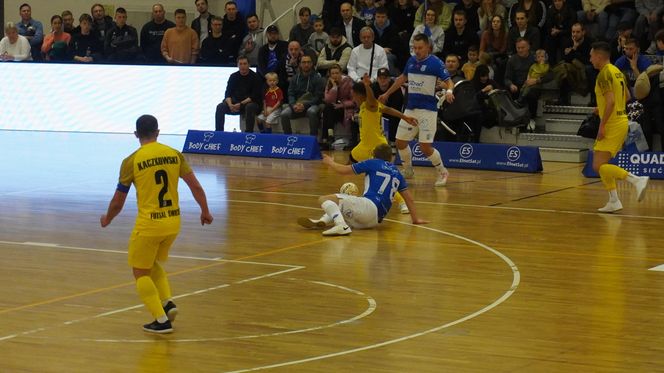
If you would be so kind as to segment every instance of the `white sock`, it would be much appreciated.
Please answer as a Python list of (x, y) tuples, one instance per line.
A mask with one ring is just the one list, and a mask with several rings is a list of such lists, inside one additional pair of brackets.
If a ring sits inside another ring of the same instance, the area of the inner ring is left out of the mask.
[(626, 179), (629, 182), (634, 185), (640, 180), (640, 177), (631, 173), (628, 173), (628, 175)]
[(609, 202), (610, 202), (614, 203), (619, 201), (618, 195), (617, 194), (617, 190), (615, 189), (609, 191)]
[(160, 317), (156, 320), (160, 323), (164, 323), (169, 320), (168, 319), (166, 315)]
[(341, 213), (339, 206), (332, 201), (328, 200), (323, 202), (321, 206), (327, 215), (334, 221), (335, 225), (345, 225), (345, 221)]
[(412, 153), (410, 148), (408, 145), (403, 149), (398, 149), (399, 155), (403, 163), (404, 168), (405, 167), (412, 167)]
[(428, 158), (432, 163), (432, 164), (441, 175), (447, 171), (442, 161), (442, 159), (438, 150), (434, 148), (432, 153)]

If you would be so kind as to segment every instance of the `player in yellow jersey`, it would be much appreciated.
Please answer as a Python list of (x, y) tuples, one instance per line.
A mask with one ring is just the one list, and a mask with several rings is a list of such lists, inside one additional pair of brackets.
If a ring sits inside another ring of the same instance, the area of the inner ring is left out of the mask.
[(122, 161), (118, 186), (106, 212), (100, 219), (101, 226), (106, 228), (121, 211), (132, 183), (136, 189), (138, 212), (134, 229), (129, 240), (128, 261), (133, 270), (138, 294), (156, 320), (142, 327), (146, 332), (157, 333), (169, 333), (173, 331), (171, 323), (177, 314), (177, 309), (171, 298), (170, 286), (165, 272), (161, 264), (167, 260), (170, 247), (175, 240), (180, 230), (180, 213), (178, 193), (178, 181), (181, 177), (188, 186), (201, 209), (200, 221), (202, 225), (211, 223), (213, 218), (209, 211), (205, 193), (192, 170), (180, 152), (172, 148), (157, 142), (159, 132), (157, 119), (150, 115), (143, 115), (137, 119), (135, 134), (142, 146)]
[(598, 209), (598, 211), (610, 213), (622, 210), (622, 205), (618, 197), (616, 187), (616, 179), (626, 180), (635, 186), (637, 193), (637, 201), (643, 201), (649, 177), (639, 177), (615, 165), (608, 164), (609, 160), (621, 150), (628, 131), (628, 120), (626, 110), (626, 104), (630, 97), (629, 90), (624, 76), (620, 70), (610, 63), (611, 48), (607, 42), (597, 42), (592, 45), (590, 56), (590, 61), (595, 69), (599, 70), (596, 81), (595, 91), (598, 105), (597, 110), (600, 120), (598, 135), (594, 146), (593, 163), (593, 169), (598, 172), (603, 183), (609, 194), (609, 200), (604, 207)]
[[(392, 108), (385, 106), (379, 101), (374, 96), (369, 76), (365, 74), (361, 82), (355, 83), (352, 89), (352, 93), (353, 99), (359, 108), (359, 134), (360, 140), (358, 144), (352, 149), (350, 157), (351, 162), (355, 163), (367, 160), (373, 158), (373, 152), (376, 147), (381, 144), (388, 144), (382, 128), (382, 114), (388, 115), (400, 118), (404, 120), (413, 126), (417, 126), (417, 120), (398, 111)], [(397, 192), (394, 200), (399, 206), (401, 213), (408, 214), (409, 210), (402, 196)]]

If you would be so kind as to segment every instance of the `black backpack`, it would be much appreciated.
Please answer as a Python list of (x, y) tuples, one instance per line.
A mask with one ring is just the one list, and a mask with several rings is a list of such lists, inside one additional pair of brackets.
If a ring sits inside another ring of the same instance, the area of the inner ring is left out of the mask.
[(530, 114), (527, 107), (522, 107), (516, 104), (507, 91), (503, 90), (494, 90), (489, 93), (489, 109), (496, 115), (497, 121), (497, 125), (501, 127), (513, 127), (526, 126), (530, 120)]

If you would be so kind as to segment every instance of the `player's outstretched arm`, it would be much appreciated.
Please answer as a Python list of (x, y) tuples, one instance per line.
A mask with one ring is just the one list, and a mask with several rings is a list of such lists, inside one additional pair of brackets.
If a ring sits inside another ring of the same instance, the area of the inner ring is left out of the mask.
[(105, 227), (109, 225), (112, 221), (121, 211), (123, 207), (128, 193), (116, 190), (114, 195), (108, 206), (107, 213), (101, 216), (100, 221), (101, 227)]
[(407, 189), (400, 192), (401, 196), (403, 197), (408, 208), (410, 212), (411, 220), (413, 224), (425, 224), (429, 223), (429, 221), (419, 218), (417, 215), (416, 207), (412, 195), (408, 189)]
[(191, 191), (194, 198), (200, 207), (201, 209), (201, 213), (200, 217), (201, 225), (211, 224), (213, 220), (213, 217), (210, 213), (207, 202), (206, 195), (204, 190), (195, 176), (194, 172), (191, 172), (181, 177), (188, 186)]
[(336, 172), (343, 175), (353, 174), (354, 172), (351, 166), (349, 165), (345, 165), (335, 162), (333, 158), (326, 154), (323, 154), (323, 163), (330, 167), (331, 168)]
[(384, 106), (382, 110), (383, 114), (392, 116), (397, 117), (404, 120), (408, 123), (413, 126), (417, 126), (418, 122), (416, 118), (409, 116), (406, 115), (401, 112), (394, 109), (390, 107)]

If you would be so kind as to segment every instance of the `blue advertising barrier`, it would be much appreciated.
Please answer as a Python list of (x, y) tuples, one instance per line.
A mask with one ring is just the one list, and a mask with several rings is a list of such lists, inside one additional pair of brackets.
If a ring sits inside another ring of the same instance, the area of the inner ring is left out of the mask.
[[(664, 152), (646, 152), (640, 153), (634, 150), (625, 150), (620, 152), (608, 162), (622, 168), (636, 175), (643, 176), (648, 176), (653, 179), (664, 179)], [(582, 172), (585, 177), (592, 178), (596, 178), (600, 176), (592, 169), (593, 153), (589, 152), (588, 158), (585, 166)]]
[(283, 158), (309, 160), (322, 158), (316, 137), (305, 135), (262, 134), (237, 132), (207, 131), (189, 130), (183, 148), (183, 153), (193, 153), (227, 155), (259, 157)]
[[(462, 143), (450, 142), (435, 142), (431, 145), (440, 152), (445, 166), (452, 168), (465, 168), (491, 170), (535, 173), (543, 170), (539, 147), (522, 146), (499, 144)], [(431, 166), (431, 163), (422, 152), (419, 145), (415, 142), (411, 142), (410, 146), (413, 156), (413, 164), (420, 166)], [(397, 152), (396, 164), (402, 164)]]

